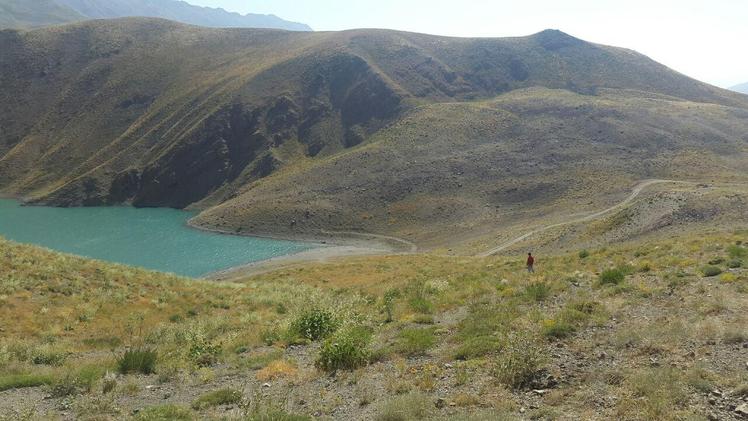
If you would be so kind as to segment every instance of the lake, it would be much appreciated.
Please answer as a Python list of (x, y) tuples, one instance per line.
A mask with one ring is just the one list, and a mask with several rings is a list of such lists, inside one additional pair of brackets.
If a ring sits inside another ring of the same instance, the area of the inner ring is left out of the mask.
[(0, 199), (0, 236), (15, 242), (33, 244), (67, 253), (192, 277), (197, 277), (232, 267), (306, 250), (314, 246), (306, 243), (218, 234), (202, 231), (188, 227), (186, 223), (195, 213), (163, 208), (138, 209), (130, 207), (65, 208), (24, 206), (14, 200)]

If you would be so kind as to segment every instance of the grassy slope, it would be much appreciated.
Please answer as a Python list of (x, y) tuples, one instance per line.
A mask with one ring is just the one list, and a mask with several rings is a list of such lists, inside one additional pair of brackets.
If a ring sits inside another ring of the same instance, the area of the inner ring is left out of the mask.
[[(399, 411), (411, 418), (470, 414), (491, 418), (679, 419), (710, 414), (725, 420), (746, 393), (745, 355), (748, 276), (744, 269), (727, 269), (729, 261), (748, 258), (746, 246), (737, 246), (748, 234), (744, 231), (634, 243), (603, 249), (590, 249), (587, 258), (571, 254), (539, 257), (536, 276), (525, 275), (520, 258), (450, 258), (427, 255), (362, 258), (293, 267), (232, 284), (198, 282), (71, 257), (0, 241), (0, 311), (3, 333), (0, 343), (0, 387), (0, 413), (49, 416), (63, 409), (80, 417), (125, 417), (134, 409), (157, 406), (154, 411), (177, 411), (161, 405), (173, 404), (194, 418), (237, 416), (274, 407), (301, 414), (384, 419)], [(355, 327), (369, 330), (373, 340), (359, 346), (373, 351), (371, 365), (331, 377), (314, 367), (320, 346), (286, 333), (289, 324), (311, 306), (329, 310), (343, 321), (339, 333)], [(158, 350), (157, 375), (120, 375), (112, 392), (101, 394), (106, 370), (115, 371), (115, 359), (127, 347), (144, 345)], [(506, 358), (527, 354), (527, 348), (511, 350), (529, 340), (539, 357), (539, 361), (515, 360), (511, 373), (537, 374), (535, 388), (545, 389), (541, 394), (511, 389)], [(203, 394), (227, 388), (235, 390), (252, 404), (211, 407), (207, 402), (220, 402), (234, 394), (226, 391), (202, 399), (200, 411), (188, 408)], [(599, 286), (599, 273), (613, 267), (624, 268), (625, 279), (617, 285)], [(705, 279), (700, 270), (711, 261), (725, 274)], [(391, 295), (393, 322), (385, 324), (384, 295)], [(445, 407), (435, 408), (437, 398), (444, 398)], [(194, 350), (211, 355), (207, 363)], [(52, 399), (34, 399), (52, 393)]]
[(84, 17), (68, 7), (62, 6), (57, 3), (53, 0), (36, 0), (30, 1), (20, 0), (0, 0), (0, 29), (26, 29), (45, 26), (56, 25), (78, 21), (84, 19)]
[[(525, 201), (538, 208), (578, 205), (579, 192), (590, 193), (588, 207), (612, 200), (638, 178), (681, 175), (668, 160), (674, 154), (678, 164), (688, 163), (698, 175), (727, 176), (744, 165), (746, 97), (693, 81), (631, 51), (588, 43), (551, 30), (530, 37), (501, 39), (460, 39), (375, 30), (304, 34), (257, 30), (222, 30), (191, 27), (153, 19), (123, 19), (22, 33), (6, 32), (1, 35), (8, 52), (0, 61), (0, 73), (8, 82), (0, 102), (0, 120), (5, 129), (0, 140), (0, 190), (57, 205), (102, 204), (132, 202), (137, 205), (211, 208), (252, 188), (252, 192), (200, 218), (207, 225), (277, 232), (287, 230), (293, 219), (301, 230), (351, 228), (401, 234), (427, 243), (454, 237), (429, 238), (423, 220), (431, 218), (437, 227), (460, 226), (468, 233), (481, 230), (490, 221), (512, 222), (522, 216), (518, 204)], [(304, 190), (299, 197), (281, 192), (288, 187)], [(606, 182), (601, 190), (590, 181), (603, 177)], [(445, 193), (456, 197), (456, 202), (442, 203)], [(517, 185), (508, 186), (506, 176), (517, 177)], [(248, 226), (247, 216), (257, 217), (254, 227)], [(411, 159), (409, 154), (422, 154), (421, 163)], [(616, 168), (601, 175), (600, 168)]]

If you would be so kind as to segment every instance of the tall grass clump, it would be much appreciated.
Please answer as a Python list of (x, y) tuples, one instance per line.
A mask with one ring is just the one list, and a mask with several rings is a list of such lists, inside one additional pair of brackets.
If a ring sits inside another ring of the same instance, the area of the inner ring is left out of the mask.
[(155, 367), (157, 359), (157, 354), (155, 350), (146, 348), (142, 348), (140, 349), (128, 349), (117, 361), (118, 371), (122, 374), (143, 374), (147, 375), (155, 372)]
[(369, 347), (371, 340), (371, 334), (366, 328), (360, 327), (350, 327), (339, 331), (325, 341), (322, 346), (315, 364), (318, 368), (330, 372), (342, 369), (346, 369), (351, 370), (366, 365), (371, 357), (371, 353)]
[(339, 322), (332, 312), (315, 308), (301, 313), (293, 320), (289, 328), (289, 335), (296, 338), (301, 338), (314, 341), (326, 338), (336, 331), (339, 326)]
[(614, 268), (608, 269), (602, 272), (599, 278), (599, 285), (620, 285), (625, 279), (626, 275), (626, 271), (622, 268)]
[(712, 277), (720, 275), (722, 273), (722, 269), (716, 266), (710, 265), (709, 265), (702, 268), (702, 274), (706, 277)]
[(243, 396), (241, 392), (236, 390), (226, 388), (228, 389), (222, 389), (207, 393), (203, 395), (193, 402), (192, 408), (196, 410), (200, 410), (223, 405), (231, 405), (241, 403)]
[(503, 384), (514, 389), (523, 389), (532, 385), (537, 378), (542, 366), (546, 363), (545, 351), (539, 343), (528, 336), (517, 334), (510, 334), (507, 338), (506, 344), (503, 350), (496, 359), (496, 363), (494, 369), (494, 374), (498, 381)]

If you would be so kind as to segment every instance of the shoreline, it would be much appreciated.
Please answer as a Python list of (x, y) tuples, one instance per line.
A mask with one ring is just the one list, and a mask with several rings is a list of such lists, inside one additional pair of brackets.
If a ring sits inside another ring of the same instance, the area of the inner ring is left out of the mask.
[(189, 228), (217, 234), (270, 239), (282, 241), (302, 242), (311, 245), (311, 249), (248, 263), (203, 275), (198, 279), (213, 281), (226, 282), (261, 274), (304, 263), (317, 262), (323, 263), (333, 259), (362, 256), (376, 256), (410, 254), (418, 251), (417, 245), (409, 241), (394, 237), (367, 233), (321, 231), (319, 235), (302, 234), (298, 235), (286, 235), (246, 232), (241, 233), (202, 226), (194, 223), (191, 218), (185, 223)]

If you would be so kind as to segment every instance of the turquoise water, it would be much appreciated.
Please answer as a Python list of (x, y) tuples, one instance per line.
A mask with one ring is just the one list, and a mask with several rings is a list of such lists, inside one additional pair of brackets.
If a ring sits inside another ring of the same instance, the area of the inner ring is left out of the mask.
[(190, 228), (185, 224), (194, 213), (171, 209), (139, 209), (128, 207), (63, 208), (45, 207), (26, 207), (13, 200), (0, 199), (0, 236), (13, 241), (38, 245), (59, 251), (102, 260), (195, 277), (236, 266), (309, 249), (311, 245), (304, 243), (210, 233)]

